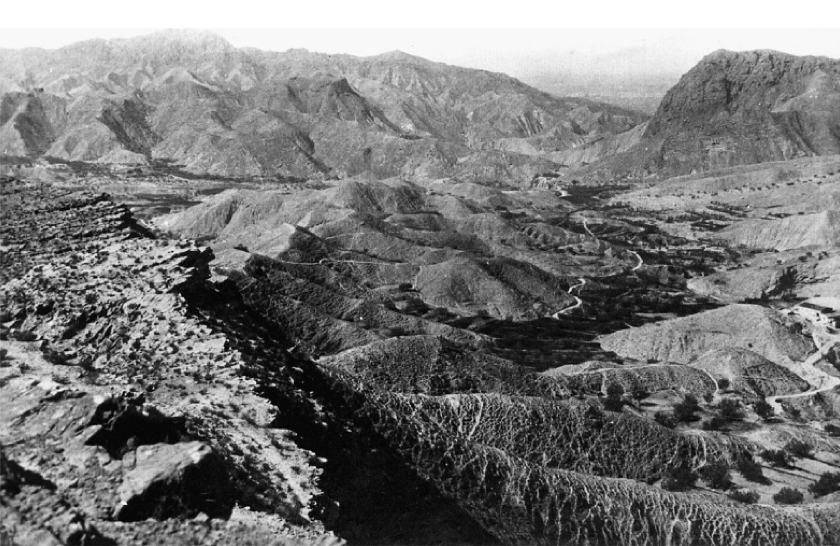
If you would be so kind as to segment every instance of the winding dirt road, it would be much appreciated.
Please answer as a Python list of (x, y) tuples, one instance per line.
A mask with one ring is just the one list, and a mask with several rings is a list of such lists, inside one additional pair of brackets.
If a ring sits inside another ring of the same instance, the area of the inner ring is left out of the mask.
[(799, 393), (767, 397), (766, 400), (774, 408), (777, 413), (781, 413), (783, 409), (779, 400), (808, 397), (823, 392), (832, 390), (840, 384), (840, 378), (830, 375), (815, 367), (815, 364), (821, 360), (836, 343), (840, 343), (840, 336), (835, 336), (834, 343), (826, 343), (816, 352), (800, 364), (810, 377), (802, 377), (813, 386), (810, 390)]
[(638, 260), (638, 264), (631, 269), (630, 271), (636, 271), (641, 268), (644, 264), (643, 260), (639, 254), (635, 251), (628, 251), (632, 254), (635, 255)]
[(557, 320), (561, 314), (566, 314), (577, 308), (581, 306), (583, 302), (579, 297), (572, 294), (574, 290), (579, 290), (588, 283), (585, 278), (579, 277), (578, 279), (580, 283), (570, 286), (567, 293), (575, 299), (575, 304), (556, 312), (551, 316)]
[(840, 334), (830, 332), (826, 326), (806, 316), (798, 315), (811, 323), (812, 331), (812, 338), (818, 350), (797, 366), (800, 372), (794, 371), (798, 375), (811, 384), (812, 389), (799, 393), (767, 397), (766, 401), (779, 413), (784, 411), (779, 400), (808, 397), (823, 392), (832, 390), (840, 384), (840, 378), (827, 374), (815, 366), (821, 359), (840, 342)]

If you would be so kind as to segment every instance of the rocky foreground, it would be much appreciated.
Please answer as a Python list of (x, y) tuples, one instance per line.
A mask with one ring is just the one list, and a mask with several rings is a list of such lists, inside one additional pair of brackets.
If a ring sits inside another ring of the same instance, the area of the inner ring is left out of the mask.
[[(612, 413), (596, 401), (610, 381), (645, 384), (650, 390), (673, 390), (676, 382), (700, 396), (717, 393), (718, 382), (702, 368), (676, 363), (622, 368), (613, 363), (556, 374), (537, 374), (487, 350), (494, 339), (441, 324), (439, 331), (371, 333), (360, 323), (351, 349), (328, 345), (296, 320), (293, 295), (306, 293), (292, 265), (251, 255), (242, 267), (211, 271), (212, 252), (193, 243), (157, 237), (105, 196), (38, 188), (16, 181), (2, 184), (2, 248), (0, 400), (0, 440), (2, 447), (2, 534), (13, 544), (328, 544), (342, 541), (371, 544), (832, 544), (840, 534), (837, 505), (831, 502), (794, 507), (742, 504), (706, 487), (676, 493), (660, 488), (666, 473), (753, 461), (760, 445), (734, 436), (664, 427), (634, 408)], [(339, 282), (364, 302), (371, 316), (404, 316), (409, 329), (427, 324), (398, 309), (387, 309), (339, 269), (308, 277), (320, 290)], [(313, 347), (330, 355), (313, 362)]]

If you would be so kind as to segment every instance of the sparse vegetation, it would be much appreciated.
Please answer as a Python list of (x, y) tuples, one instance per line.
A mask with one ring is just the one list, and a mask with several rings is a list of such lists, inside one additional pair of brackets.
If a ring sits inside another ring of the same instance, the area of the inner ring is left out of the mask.
[(729, 498), (738, 502), (749, 504), (754, 504), (758, 501), (760, 497), (758, 493), (751, 490), (741, 489), (729, 492), (728, 494)]
[(761, 401), (756, 402), (753, 407), (756, 413), (761, 419), (766, 420), (770, 419), (771, 417), (775, 416), (775, 410), (772, 405), (771, 405), (764, 400), (759, 400)]
[(835, 492), (840, 491), (840, 472), (827, 472), (829, 473), (822, 474), (818, 480), (808, 486), (808, 490), (816, 497), (824, 496)]
[(739, 401), (730, 398), (726, 398), (721, 401), (718, 407), (721, 417), (728, 421), (733, 421), (742, 419), (744, 415)]
[(800, 458), (809, 458), (813, 456), (813, 446), (801, 440), (793, 439), (788, 442), (783, 449), (793, 457)]
[(727, 420), (721, 417), (717, 416), (713, 416), (712, 418), (705, 420), (702, 424), (703, 430), (712, 431), (718, 431), (723, 429), (727, 424)]
[(651, 393), (640, 383), (635, 385), (631, 390), (631, 395), (633, 399), (637, 401), (637, 403), (649, 397)]
[(654, 415), (654, 420), (661, 425), (673, 429), (677, 424), (672, 414), (660, 411), (657, 411)]
[(694, 486), (698, 478), (697, 474), (693, 472), (689, 469), (683, 466), (674, 466), (667, 469), (661, 483), (662, 488), (669, 491), (684, 491)]
[(768, 462), (770, 464), (775, 467), (787, 468), (790, 467), (792, 462), (788, 453), (782, 450), (773, 450), (765, 449), (760, 454), (761, 458)]
[(607, 389), (607, 395), (603, 403), (604, 408), (609, 411), (616, 412), (621, 412), (624, 403), (622, 398), (624, 394), (624, 390), (623, 386), (617, 383), (611, 383)]
[(784, 487), (772, 497), (776, 504), (783, 504), (787, 505), (798, 504), (802, 502), (804, 498), (804, 496), (802, 492), (796, 489), (789, 487)]
[(700, 477), (712, 488), (722, 490), (730, 489), (733, 485), (729, 467), (721, 462), (709, 464), (702, 467), (699, 472)]
[(763, 475), (763, 470), (761, 465), (751, 457), (747, 458), (743, 458), (737, 462), (736, 468), (741, 475), (747, 480), (752, 482), (765, 484), (770, 481)]
[(696, 412), (700, 409), (699, 403), (694, 395), (690, 394), (686, 394), (683, 401), (674, 405), (673, 409), (673, 413), (676, 420), (682, 422), (688, 422), (697, 420)]

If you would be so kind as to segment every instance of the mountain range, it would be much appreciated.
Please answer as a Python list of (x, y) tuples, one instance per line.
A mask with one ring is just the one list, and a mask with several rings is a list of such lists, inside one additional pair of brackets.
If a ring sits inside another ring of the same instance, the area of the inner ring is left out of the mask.
[(445, 65), (396, 51), (371, 57), (320, 54), (298, 49), (281, 53), (234, 47), (216, 34), (192, 31), (164, 31), (149, 36), (119, 40), (90, 40), (55, 50), (0, 50), (0, 154), (9, 162), (46, 158), (51, 160), (142, 164), (166, 162), (193, 173), (232, 177), (273, 176), (300, 178), (347, 177), (361, 174), (378, 179), (400, 176), (408, 180), (452, 176), (473, 182), (524, 183), (541, 173), (579, 171), (584, 179), (678, 175), (724, 167), (840, 152), (840, 62), (824, 57), (798, 57), (773, 51), (735, 52), (720, 50), (705, 57), (668, 91), (653, 116), (582, 98), (558, 98), (502, 74)]
[(367, 173), (376, 178), (460, 175), (470, 179), (520, 182), (560, 167), (553, 154), (632, 129), (647, 118), (643, 114), (580, 98), (558, 98), (505, 75), (444, 65), (396, 51), (368, 58), (293, 50), (282, 53), (236, 48), (215, 34), (189, 31), (168, 31), (129, 40), (90, 40), (52, 51), (34, 49), (0, 51), (0, 90), (3, 94), (0, 133), (3, 156), (111, 163), (172, 162), (191, 172), (233, 177), (272, 176), (319, 178)]

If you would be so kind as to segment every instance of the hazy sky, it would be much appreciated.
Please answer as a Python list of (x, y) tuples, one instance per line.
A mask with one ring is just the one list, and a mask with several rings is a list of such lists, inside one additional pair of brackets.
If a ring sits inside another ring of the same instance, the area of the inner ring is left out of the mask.
[[(211, 2), (199, 10), (195, 5), (184, 7), (171, 0), (146, 0), (129, 8), (111, 0), (83, 0), (39, 3), (14, 2), (4, 8), (3, 24), (33, 21), (49, 29), (0, 28), (0, 48), (38, 47), (55, 48), (88, 38), (121, 38), (150, 33), (159, 28), (208, 28), (222, 35), (235, 46), (280, 51), (300, 47), (314, 51), (365, 55), (400, 50), (437, 61), (519, 75), (536, 72), (609, 70), (616, 71), (683, 73), (706, 54), (721, 48), (736, 50), (774, 49), (800, 55), (809, 54), (840, 58), (840, 30), (806, 28), (822, 22), (814, 14), (810, 0), (797, 0), (797, 9), (778, 13), (749, 6), (738, 8), (732, 0), (705, 0), (686, 8), (674, 0), (656, 0), (577, 2), (519, 0), (503, 2), (459, 3), (455, 0), (376, 0), (285, 2), (266, 3), (255, 0), (236, 0), (225, 5), (226, 12), (213, 11)], [(551, 29), (526, 28), (538, 25), (562, 27)]]

